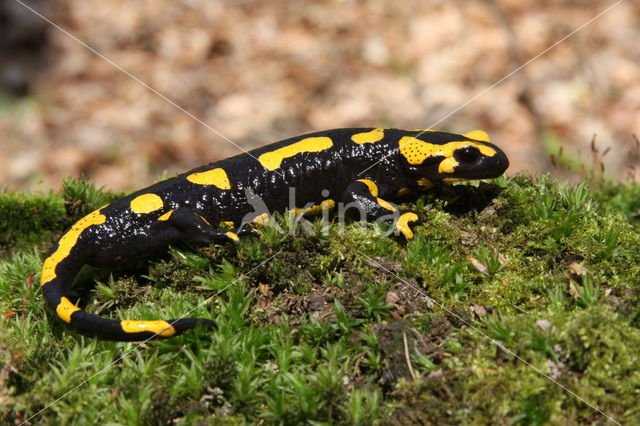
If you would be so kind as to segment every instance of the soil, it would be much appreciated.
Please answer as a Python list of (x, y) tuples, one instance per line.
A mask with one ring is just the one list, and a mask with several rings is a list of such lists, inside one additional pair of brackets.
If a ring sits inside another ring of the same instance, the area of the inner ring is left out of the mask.
[[(160, 0), (149, 2), (56, 0), (30, 3), (79, 41), (36, 16), (16, 2), (3, 2), (0, 11), (0, 74), (4, 88), (0, 97), (0, 185), (13, 189), (56, 189), (65, 176), (83, 174), (112, 190), (132, 190), (151, 183), (165, 172), (171, 174), (297, 134), (337, 127), (376, 126), (407, 128), (434, 128), (456, 132), (484, 128), (512, 159), (508, 175), (525, 169), (532, 173), (557, 171), (543, 142), (552, 134), (579, 165), (598, 163), (608, 147), (603, 163), (612, 177), (637, 179), (638, 143), (633, 135), (640, 135), (640, 15), (640, 3), (555, 0), (420, 1), (228, 1)], [(545, 53), (553, 45), (612, 5), (608, 11)], [(105, 60), (77, 41), (102, 54)]]

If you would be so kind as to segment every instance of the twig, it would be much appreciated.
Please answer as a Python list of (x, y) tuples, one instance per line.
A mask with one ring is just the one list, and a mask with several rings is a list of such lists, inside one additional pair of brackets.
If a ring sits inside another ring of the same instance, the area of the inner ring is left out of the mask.
[(403, 330), (403, 341), (405, 353), (406, 362), (409, 369), (410, 374), (413, 380), (416, 380), (416, 376), (412, 367), (411, 361), (410, 360), (410, 356), (409, 352), (407, 339), (405, 330), (404, 332)]

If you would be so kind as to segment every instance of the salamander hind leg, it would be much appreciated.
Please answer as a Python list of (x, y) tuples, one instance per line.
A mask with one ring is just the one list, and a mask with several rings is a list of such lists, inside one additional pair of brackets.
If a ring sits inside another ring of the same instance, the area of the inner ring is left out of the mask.
[[(41, 274), (41, 288), (48, 307), (65, 323), (71, 328), (83, 334), (111, 340), (130, 341), (173, 337), (199, 325), (207, 327), (214, 327), (215, 323), (209, 319), (195, 318), (184, 318), (168, 320), (123, 320), (99, 317), (83, 310), (72, 302), (68, 292), (78, 271), (87, 263), (95, 263), (97, 256), (95, 252), (96, 243), (91, 237), (95, 237), (106, 218), (99, 209), (79, 221), (63, 235), (44, 262)], [(213, 230), (204, 219), (191, 212), (177, 210), (163, 216), (150, 228), (138, 235), (153, 235), (153, 239), (143, 237), (135, 247), (136, 251), (129, 247), (128, 256), (140, 256), (149, 255), (168, 244), (181, 240), (204, 243), (216, 240), (224, 241), (235, 240), (228, 232)], [(109, 259), (114, 260), (113, 256), (102, 258), (102, 265)], [(175, 212), (175, 218), (169, 222)]]

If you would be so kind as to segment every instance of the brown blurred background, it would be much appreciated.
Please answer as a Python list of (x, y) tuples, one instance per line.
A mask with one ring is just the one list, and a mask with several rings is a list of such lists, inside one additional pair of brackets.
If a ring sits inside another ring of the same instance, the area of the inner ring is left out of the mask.
[[(412, 129), (430, 127), (455, 132), (484, 128), (511, 158), (510, 175), (526, 168), (529, 172), (560, 171), (550, 163), (550, 155), (561, 147), (571, 161), (588, 165), (593, 159), (591, 144), (594, 133), (600, 155), (610, 146), (604, 158), (607, 172), (627, 180), (638, 164), (638, 147), (633, 135), (640, 135), (640, 2), (627, 0), (443, 121), (445, 116), (611, 5), (614, 1), (524, 0), (466, 1), (348, 1), (241, 0), (51, 1), (23, 1), (244, 148), (248, 149), (298, 134), (330, 128), (357, 126), (380, 126)], [(241, 151), (13, 0), (0, 1), (0, 188), (45, 190), (58, 188), (63, 177), (84, 174), (112, 190), (131, 190), (154, 182), (163, 172), (176, 173)]]

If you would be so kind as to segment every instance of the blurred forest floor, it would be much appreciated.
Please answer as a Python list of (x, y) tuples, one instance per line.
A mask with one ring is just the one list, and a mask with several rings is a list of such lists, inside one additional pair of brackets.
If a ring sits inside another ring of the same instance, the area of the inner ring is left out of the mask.
[[(448, 1), (405, 0), (401, 2), (369, 1), (247, 1), (149, 0), (132, 3), (125, 1), (25, 1), (63, 28), (246, 150), (297, 134), (337, 127), (380, 126), (412, 129), (429, 127), (455, 132), (484, 128), (511, 159), (510, 175), (524, 169), (532, 173), (555, 171), (549, 155), (560, 147), (572, 162), (588, 164), (602, 156), (612, 178), (638, 180), (638, 143), (634, 136), (640, 134), (640, 2), (624, 1), (510, 77), (484, 93), (492, 85), (615, 3), (611, 1), (528, 0)], [(12, 0), (0, 0), (0, 77), (5, 88), (0, 97), (0, 188), (46, 190), (58, 187), (65, 176), (83, 174), (112, 190), (132, 190), (151, 183), (164, 172), (175, 173), (241, 152), (235, 146)], [(597, 153), (590, 147), (595, 134)]]

